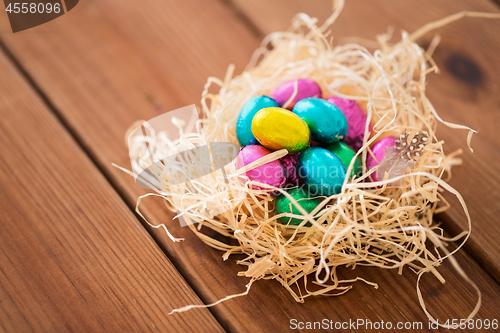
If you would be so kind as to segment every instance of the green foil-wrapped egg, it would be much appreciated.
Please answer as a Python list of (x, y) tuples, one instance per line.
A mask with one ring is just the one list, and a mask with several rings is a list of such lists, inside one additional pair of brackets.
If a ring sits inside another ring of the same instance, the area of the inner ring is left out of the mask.
[[(298, 203), (302, 207), (309, 213), (313, 211), (315, 207), (321, 203), (322, 199), (320, 198), (313, 198), (309, 197), (308, 190), (302, 187), (292, 189), (287, 191)], [(302, 215), (297, 207), (284, 195), (280, 195), (276, 200), (275, 209), (276, 214), (287, 213), (291, 213), (295, 215)], [(279, 218), (279, 221), (284, 224), (299, 225), (304, 219), (287, 217), (286, 216)], [(309, 222), (305, 226), (312, 226)]]
[[(324, 148), (335, 154), (340, 160), (343, 164), (347, 170), (352, 160), (356, 154), (356, 152), (346, 144), (343, 142), (336, 142), (336, 143), (325, 145)], [(362, 172), (362, 164), (358, 156), (355, 161), (352, 169), (350, 175), (351, 179), (355, 175), (359, 176)]]
[(252, 123), (252, 133), (262, 145), (269, 149), (274, 150), (287, 149), (290, 154), (296, 153), (303, 150), (308, 147), (310, 139), (310, 131), (306, 122), (293, 113), (285, 109), (276, 107), (270, 107), (259, 110), (254, 117)]

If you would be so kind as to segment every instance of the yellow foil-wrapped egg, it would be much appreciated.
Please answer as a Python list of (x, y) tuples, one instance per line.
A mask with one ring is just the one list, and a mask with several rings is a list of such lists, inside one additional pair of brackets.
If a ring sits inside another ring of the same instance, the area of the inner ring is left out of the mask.
[(262, 145), (271, 150), (287, 149), (289, 153), (295, 153), (303, 150), (308, 147), (310, 139), (310, 131), (306, 122), (293, 113), (285, 109), (276, 107), (262, 108), (254, 117), (252, 123), (252, 133)]

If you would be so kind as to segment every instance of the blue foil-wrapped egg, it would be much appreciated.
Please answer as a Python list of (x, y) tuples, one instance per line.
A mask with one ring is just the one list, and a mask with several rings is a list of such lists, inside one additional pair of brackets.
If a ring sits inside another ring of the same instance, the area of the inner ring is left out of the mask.
[(249, 100), (242, 109), (238, 118), (236, 126), (236, 132), (237, 138), (241, 146), (244, 147), (248, 145), (258, 145), (259, 143), (253, 134), (251, 128), (253, 119), (256, 113), (260, 110), (264, 108), (273, 107), (279, 107), (275, 100), (269, 97), (265, 96), (256, 96)]
[(301, 100), (296, 103), (293, 109), (293, 112), (305, 121), (309, 126), (311, 133), (311, 139), (321, 143), (332, 143), (337, 142), (344, 138), (347, 134), (348, 126), (347, 120), (345, 116), (339, 108), (333, 104), (325, 100), (318, 98), (307, 98)]
[(346, 170), (340, 159), (333, 153), (324, 148), (316, 147), (312, 147), (303, 151), (298, 158), (297, 168), (298, 174), (301, 179), (308, 187), (309, 192), (312, 196), (319, 195), (324, 195), (328, 196), (340, 193), (346, 174)]

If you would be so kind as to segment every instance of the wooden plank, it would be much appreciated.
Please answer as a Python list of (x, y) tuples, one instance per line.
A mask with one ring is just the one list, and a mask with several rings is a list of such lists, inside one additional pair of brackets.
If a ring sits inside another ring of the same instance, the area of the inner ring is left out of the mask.
[[(83, 2), (68, 14), (43, 26), (44, 30), (52, 33), (33, 33), (43, 28), (34, 28), (30, 34), (2, 35), (1, 39), (55, 107), (64, 121), (75, 134), (133, 208), (140, 191), (131, 179), (111, 167), (111, 162), (128, 165), (127, 151), (123, 143), (123, 135), (128, 126), (138, 118), (149, 119), (163, 112), (197, 102), (202, 86), (209, 74), (222, 77), (228, 64), (235, 61), (238, 71), (242, 69), (259, 42), (229, 9), (217, 1), (160, 2), (149, 0), (140, 2)], [(291, 317), (301, 321), (328, 320), (343, 321), (368, 318), (373, 321), (427, 321), (416, 299), (414, 274), (407, 270), (402, 277), (393, 271), (359, 267), (353, 272), (344, 269), (341, 274), (346, 278), (355, 274), (380, 284), (378, 291), (359, 282), (347, 295), (335, 298), (319, 297), (310, 299), (304, 304), (297, 304), (276, 281), (260, 281), (254, 285), (249, 295), (216, 306), (212, 310), (224, 327), (231, 331), (246, 332), (288, 331)], [(173, 243), (161, 232), (152, 231), (162, 247), (205, 302), (213, 302), (230, 294), (242, 292), (248, 279), (235, 277), (244, 268), (234, 263), (234, 259), (222, 263), (221, 253), (203, 244), (186, 228), (182, 228), (166, 214), (162, 201), (151, 199), (145, 201), (142, 209), (152, 223), (167, 222), (174, 235), (187, 239), (182, 243)], [(448, 282), (445, 286), (437, 285), (432, 277), (425, 277), (424, 294), (435, 315), (461, 318), (467, 314), (475, 300), (471, 290), (445, 266), (442, 271)], [(462, 252), (457, 258), (474, 281), (480, 285), (484, 293), (483, 306), (478, 318), (499, 318), (498, 285), (473, 261)], [(5, 20), (0, 23), (0, 29), (5, 27)]]
[(83, 332), (136, 331), (158, 332), (205, 331), (224, 331), (207, 309), (199, 310), (180, 316), (166, 316), (172, 309), (191, 302), (200, 303), (199, 299), (169, 260), (153, 241), (111, 186), (51, 112), (4, 55), (0, 54), (0, 162), (0, 209), (2, 213), (0, 227), (0, 332), (44, 332), (67, 331)]
[[(450, 184), (460, 192), (468, 205), (473, 222), (473, 232), (466, 248), (496, 280), (500, 282), (500, 248), (498, 216), (500, 197), (500, 176), (497, 171), (500, 163), (500, 137), (496, 135), (500, 100), (500, 69), (497, 65), (500, 61), (500, 20), (475, 19), (467, 18), (428, 34), (420, 40), (420, 45), (428, 45), (436, 33), (441, 36), (441, 41), (433, 57), (442, 71), (440, 75), (428, 75), (427, 93), (439, 114), (444, 120), (468, 126), (479, 131), (472, 139), (473, 154), (467, 149), (465, 132), (450, 129), (443, 126), (438, 127), (438, 138), (445, 140), (445, 152), (452, 152), (459, 148), (464, 150), (462, 166), (453, 169), (453, 177)], [(371, 1), (351, 0), (346, 2), (345, 8), (331, 29), (336, 43), (345, 42), (347, 37), (356, 36), (373, 41), (376, 34), (386, 32), (389, 26), (394, 28), (393, 41), (400, 40), (400, 30), (411, 32), (427, 23), (464, 10), (475, 11), (499, 12), (498, 7), (486, 0), (435, 1), (429, 0), (400, 1), (396, 0), (379, 0)], [(287, 29), (294, 15), (302, 11), (318, 19), (321, 24), (331, 13), (333, 4), (331, 0), (305, 1), (297, 0), (255, 1), (231, 0), (262, 35)], [(460, 205), (453, 195), (446, 195), (452, 205), (450, 210), (441, 216), (445, 226), (453, 235), (467, 229), (467, 222)]]

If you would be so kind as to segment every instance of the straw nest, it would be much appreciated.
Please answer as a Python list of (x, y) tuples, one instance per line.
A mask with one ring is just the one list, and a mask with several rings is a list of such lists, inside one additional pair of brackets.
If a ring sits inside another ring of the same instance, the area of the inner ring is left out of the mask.
[[(388, 35), (377, 36), (378, 49), (372, 53), (362, 46), (355, 43), (333, 46), (330, 41), (332, 34), (328, 30), (342, 9), (343, 1), (337, 1), (334, 13), (322, 26), (317, 26), (317, 20), (304, 14), (297, 14), (289, 31), (269, 34), (255, 53), (248, 70), (233, 78), (233, 65), (224, 79), (209, 78), (202, 95), (202, 117), (194, 133), (181, 133), (180, 138), (171, 140), (160, 132), (147, 136), (148, 148), (165, 155), (214, 142), (236, 142), (235, 127), (240, 109), (253, 96), (267, 94), (280, 83), (299, 78), (310, 78), (321, 86), (324, 96), (335, 96), (356, 100), (365, 108), (368, 118), (365, 128), (364, 143), (358, 154), (365, 166), (361, 178), (346, 179), (340, 194), (322, 198), (322, 202), (309, 214), (290, 197), (293, 203), (305, 217), (300, 226), (285, 226), (277, 220), (280, 216), (299, 217), (290, 213), (274, 215), (275, 197), (265, 190), (266, 185), (244, 180), (244, 170), (236, 170), (233, 162), (226, 166), (227, 182), (221, 170), (196, 178), (195, 162), (181, 166), (192, 181), (153, 193), (164, 198), (168, 208), (177, 213), (206, 244), (222, 251), (224, 261), (232, 254), (243, 254), (246, 258), (237, 262), (247, 268), (238, 275), (250, 277), (249, 289), (254, 280), (275, 278), (299, 303), (309, 296), (343, 294), (355, 280), (342, 280), (335, 271), (338, 266), (354, 267), (361, 265), (397, 269), (400, 274), (405, 266), (418, 273), (418, 282), (423, 273), (430, 272), (444, 282), (436, 269), (446, 258), (450, 258), (458, 273), (475, 286), (465, 275), (445, 247), (446, 242), (462, 240), (457, 251), (470, 235), (467, 231), (452, 238), (445, 238), (433, 218), (435, 213), (442, 212), (449, 207), (442, 195), (443, 189), (457, 196), (468, 219), (469, 214), (460, 194), (447, 184), (451, 167), (460, 163), (455, 153), (446, 156), (435, 126), (440, 122), (450, 127), (469, 131), (468, 145), (473, 131), (467, 127), (448, 123), (442, 120), (426, 96), (426, 75), (438, 71), (429, 51), (423, 49), (414, 41), (429, 31), (464, 16), (488, 16), (481, 14), (464, 12), (425, 26), (413, 34), (403, 33), (401, 41), (390, 44)], [(409, 139), (426, 130), (429, 139), (425, 146), (401, 174), (385, 173), (384, 180), (376, 183), (366, 180), (376, 169), (366, 170), (366, 160), (371, 152), (370, 146), (384, 136), (406, 134)], [(257, 161), (246, 168), (256, 167), (288, 154), (282, 149)], [(146, 151), (133, 143), (129, 149), (140, 165)], [(206, 228), (234, 240), (225, 243), (211, 237)], [(417, 282), (418, 297), (425, 312), (432, 319), (424, 304)], [(316, 284), (315, 288), (307, 288), (307, 280)], [(269, 188), (288, 196), (283, 189)], [(479, 310), (479, 302), (469, 318)], [(183, 311), (195, 306), (190, 306), (176, 311)], [(190, 156), (193, 162), (197, 156)]]

